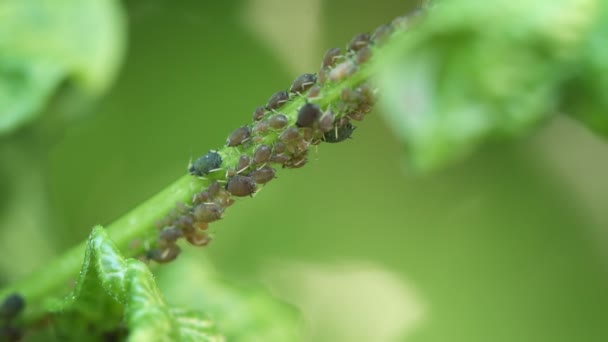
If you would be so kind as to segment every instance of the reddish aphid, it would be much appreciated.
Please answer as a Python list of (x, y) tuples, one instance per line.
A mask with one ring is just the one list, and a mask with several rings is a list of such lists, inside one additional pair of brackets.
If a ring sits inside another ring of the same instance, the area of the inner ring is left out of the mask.
[(357, 51), (362, 48), (368, 45), (369, 42), (371, 38), (370, 34), (366, 33), (360, 33), (362, 34), (358, 34), (352, 38), (348, 45), (348, 50), (355, 51)]
[(221, 219), (223, 214), (224, 210), (219, 204), (213, 203), (203, 203), (196, 206), (193, 210), (193, 214), (197, 221), (205, 222), (209, 223)]
[(268, 101), (266, 105), (266, 109), (271, 110), (279, 108), (280, 106), (289, 100), (289, 94), (285, 91), (279, 91), (271, 96)]
[(258, 106), (254, 111), (252, 116), (254, 121), (258, 121), (262, 119), (265, 113), (265, 107), (263, 106)]
[(288, 144), (292, 142), (294, 142), (300, 139), (301, 137), (299, 133), (299, 130), (295, 127), (289, 127), (280, 134), (279, 139), (284, 143)]
[(265, 166), (257, 170), (252, 171), (248, 176), (252, 177), (257, 184), (264, 184), (275, 178), (275, 169), (272, 168), (268, 166)]
[(256, 189), (256, 182), (250, 177), (246, 176), (236, 175), (230, 179), (226, 185), (226, 190), (235, 196), (241, 197), (250, 195), (254, 193)]
[(322, 62), (322, 68), (324, 68), (332, 66), (341, 56), (341, 49), (339, 48), (329, 48), (324, 55)]
[(313, 74), (302, 74), (302, 75), (296, 78), (293, 83), (289, 90), (289, 92), (294, 93), (300, 93), (305, 91), (315, 84), (316, 80), (316, 76)]
[(313, 126), (321, 115), (321, 111), (318, 105), (307, 102), (300, 109), (298, 113), (296, 124), (299, 127), (313, 127)]
[(288, 124), (288, 120), (286, 116), (282, 114), (275, 114), (268, 119), (268, 124), (274, 129), (281, 129), (283, 128)]
[(260, 145), (255, 151), (253, 155), (252, 164), (260, 165), (268, 161), (270, 157), (272, 152), (270, 147), (266, 145)]
[(237, 146), (241, 144), (250, 138), (251, 134), (251, 129), (247, 126), (242, 126), (233, 131), (228, 138), (226, 142), (226, 146), (230, 147), (235, 146)]

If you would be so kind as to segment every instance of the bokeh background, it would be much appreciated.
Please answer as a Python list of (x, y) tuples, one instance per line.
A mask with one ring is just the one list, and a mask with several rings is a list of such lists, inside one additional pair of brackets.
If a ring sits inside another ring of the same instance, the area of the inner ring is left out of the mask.
[[(187, 247), (178, 261), (154, 270), (168, 302), (193, 307), (206, 289), (198, 282), (209, 262), (228, 281), (243, 287), (263, 285), (302, 314), (302, 334), (311, 341), (608, 341), (608, 210), (608, 144), (568, 118), (556, 118), (520, 140), (486, 145), (469, 158), (432, 172), (419, 173), (408, 166), (403, 147), (377, 109), (361, 124), (353, 139), (338, 145), (322, 145), (305, 168), (280, 172), (279, 177), (251, 200), (240, 200), (215, 227), (215, 239), (206, 249)], [(330, 47), (344, 45), (354, 33), (371, 29), (408, 10), (412, 4), (395, 0), (352, 0), (125, 1), (128, 26), (126, 54), (115, 83), (101, 100), (78, 109), (87, 113), (60, 127), (43, 119), (0, 139), (0, 284), (5, 284), (43, 266), (50, 258), (87, 237), (93, 224), (108, 224), (185, 173), (188, 160), (222, 144), (231, 129), (250, 120), (251, 111), (276, 91), (287, 87), (298, 74), (317, 70), (323, 52)]]

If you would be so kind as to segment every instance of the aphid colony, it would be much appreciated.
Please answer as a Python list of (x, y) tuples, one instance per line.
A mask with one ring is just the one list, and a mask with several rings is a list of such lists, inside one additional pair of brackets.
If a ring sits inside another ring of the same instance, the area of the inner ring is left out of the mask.
[[(175, 242), (183, 236), (191, 245), (204, 246), (210, 242), (208, 224), (221, 219), (225, 209), (234, 203), (234, 197), (252, 196), (259, 187), (275, 178), (273, 165), (280, 165), (284, 168), (298, 168), (306, 165), (309, 148), (322, 142), (337, 143), (350, 138), (355, 128), (350, 121), (361, 121), (372, 108), (375, 101), (375, 90), (367, 83), (360, 84), (354, 88), (343, 88), (338, 99), (332, 100), (330, 105), (323, 107), (316, 101), (321, 98), (324, 83), (339, 82), (355, 73), (361, 65), (373, 56), (373, 47), (383, 43), (392, 33), (394, 24), (378, 27), (372, 34), (364, 33), (356, 35), (348, 44), (344, 54), (340, 48), (331, 48), (325, 53), (318, 74), (303, 74), (294, 80), (288, 91), (278, 91), (269, 98), (266, 104), (255, 108), (252, 115), (253, 122), (235, 129), (228, 137), (223, 151), (210, 151), (190, 164), (188, 171), (192, 175), (209, 179), (210, 186), (193, 197), (191, 205), (178, 204), (174, 211), (159, 224), (160, 229), (156, 248), (147, 252), (147, 258), (162, 263), (175, 259), (181, 250)], [(293, 120), (281, 111), (285, 104), (293, 100), (304, 98)], [(222, 160), (222, 156), (231, 155), (230, 164)]]
[(0, 300), (0, 341), (18, 341), (22, 339), (22, 331), (16, 326), (15, 321), (23, 310), (25, 306), (25, 300), (20, 294), (14, 293)]

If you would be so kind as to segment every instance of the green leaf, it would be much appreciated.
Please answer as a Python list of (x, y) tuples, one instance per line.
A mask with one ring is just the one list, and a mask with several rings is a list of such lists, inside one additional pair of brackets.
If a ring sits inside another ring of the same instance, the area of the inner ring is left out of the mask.
[(439, 1), (425, 18), (409, 32), (398, 35), (382, 63), (384, 67), (378, 81), (383, 91), (384, 114), (397, 134), (406, 144), (412, 164), (421, 169), (434, 168), (467, 155), (485, 140), (518, 136), (528, 131), (541, 121), (558, 111), (563, 84), (577, 72), (577, 63), (582, 57), (581, 51), (597, 20), (596, 10), (599, 5), (599, 0), (562, 0), (557, 2), (546, 0), (532, 2), (503, 0), (488, 2), (468, 0)]
[(5, 0), (0, 3), (0, 84), (0, 134), (8, 133), (37, 117), (60, 85), (64, 80), (69, 80), (86, 94), (93, 97), (98, 96), (104, 92), (114, 78), (124, 50), (124, 34), (125, 28), (122, 10), (119, 2), (115, 0), (50, 0), (46, 1), (26, 0)]

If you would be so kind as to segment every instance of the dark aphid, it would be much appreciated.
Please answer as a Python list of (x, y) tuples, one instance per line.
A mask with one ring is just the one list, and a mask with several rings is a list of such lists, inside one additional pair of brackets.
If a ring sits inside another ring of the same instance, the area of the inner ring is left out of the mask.
[(208, 191), (204, 190), (197, 194), (193, 197), (193, 203), (199, 203), (206, 202), (210, 201), (211, 197)]
[(167, 242), (174, 242), (178, 239), (183, 236), (183, 232), (181, 229), (174, 227), (168, 227), (164, 229), (159, 233), (159, 239), (160, 239)]
[(275, 154), (271, 156), (270, 161), (274, 163), (284, 164), (290, 160), (290, 157), (284, 154)]
[(295, 127), (290, 127), (285, 130), (280, 134), (279, 139), (284, 143), (288, 144), (292, 142), (294, 142), (300, 139), (301, 137), (299, 133), (299, 130)]
[(330, 111), (332, 110), (327, 110), (322, 116), (319, 121), (319, 129), (324, 132), (327, 132), (333, 129), (334, 125), (334, 117), (333, 112)]
[(288, 124), (288, 120), (286, 116), (282, 114), (275, 114), (268, 119), (268, 124), (274, 129), (281, 129), (283, 128)]
[(375, 44), (379, 45), (383, 43), (388, 38), (392, 31), (392, 27), (389, 25), (381, 25), (375, 30), (371, 37), (371, 41)]
[(308, 91), (307, 96), (309, 98), (316, 98), (320, 93), (321, 88), (319, 85), (315, 85)]
[(226, 142), (226, 146), (233, 147), (231, 146), (236, 146), (241, 144), (245, 141), (250, 138), (251, 134), (251, 129), (247, 126), (242, 126), (233, 131), (228, 138)]
[(261, 168), (253, 171), (248, 176), (252, 177), (257, 184), (264, 184), (275, 178), (275, 169), (269, 166), (265, 166)]
[(215, 151), (209, 151), (208, 153), (201, 157), (197, 159), (190, 165), (189, 169), (189, 173), (193, 175), (200, 176), (205, 176), (210, 172), (220, 167), (222, 162), (221, 156)]
[(316, 76), (313, 74), (302, 74), (302, 75), (296, 78), (293, 83), (289, 90), (289, 92), (294, 93), (301, 93), (305, 91), (315, 84), (316, 80)]
[(327, 68), (321, 68), (318, 73), (317, 80), (319, 85), (321, 85), (325, 84), (328, 78), (330, 70)]
[(0, 319), (10, 320), (16, 317), (22, 311), (25, 306), (25, 300), (21, 295), (17, 293), (13, 293), (6, 297), (0, 306)]
[(208, 245), (211, 240), (208, 234), (203, 232), (197, 232), (193, 234), (191, 234), (186, 236), (186, 240), (191, 244), (195, 246), (204, 246)]
[(355, 60), (357, 64), (362, 64), (368, 61), (372, 56), (372, 51), (370, 47), (368, 46), (364, 46), (366, 47), (362, 47), (359, 51), (358, 50), (355, 56)]
[(331, 48), (326, 51), (326, 52), (323, 58), (322, 63), (322, 68), (330, 67), (331, 66), (335, 63), (337, 59), (341, 57), (341, 49), (339, 48)]
[(280, 142), (277, 142), (274, 144), (273, 151), (276, 154), (280, 154), (286, 151), (286, 146), (284, 143)]
[(357, 51), (362, 48), (368, 45), (369, 42), (371, 37), (370, 34), (366, 33), (360, 33), (362, 34), (358, 34), (352, 38), (348, 45), (348, 50)]
[(209, 186), (207, 190), (211, 199), (217, 197), (221, 189), (221, 185), (216, 181), (209, 185)]
[(237, 173), (240, 173), (246, 169), (247, 169), (250, 164), (250, 157), (247, 155), (241, 155), (237, 163), (237, 167), (236, 169)]
[(349, 60), (345, 61), (345, 62), (338, 64), (335, 68), (330, 71), (329, 75), (329, 79), (334, 82), (341, 80), (353, 74), (357, 69), (356, 64)]
[(203, 203), (196, 206), (193, 210), (193, 214), (197, 221), (206, 222), (212, 222), (221, 219), (223, 214), (224, 210), (219, 204), (213, 203)]
[(321, 115), (321, 111), (318, 105), (307, 102), (300, 109), (298, 113), (296, 124), (299, 127), (312, 127), (317, 121)]
[(270, 126), (268, 122), (266, 121), (261, 121), (257, 123), (256, 123), (252, 131), (252, 133), (257, 135), (259, 134), (263, 134), (269, 131), (270, 130)]
[(254, 111), (252, 116), (254, 121), (258, 121), (262, 119), (265, 113), (265, 107), (263, 106), (258, 106)]
[(241, 197), (250, 195), (254, 193), (256, 189), (256, 182), (250, 177), (246, 176), (236, 175), (230, 179), (226, 185), (226, 190), (235, 196)]
[(289, 98), (289, 94), (285, 91), (279, 91), (271, 96), (268, 101), (266, 105), (266, 109), (271, 110), (279, 108), (283, 103), (287, 102)]
[(181, 250), (179, 246), (175, 244), (169, 244), (164, 248), (158, 248), (152, 249), (147, 251), (146, 256), (149, 260), (155, 261), (159, 263), (166, 263), (175, 260), (179, 254), (180, 254)]
[(332, 143), (337, 143), (342, 141), (350, 137), (353, 131), (357, 128), (349, 123), (347, 123), (341, 126), (338, 126), (333, 130), (325, 133), (323, 138), (325, 142)]
[(266, 145), (260, 145), (255, 151), (253, 155), (252, 164), (259, 165), (264, 163), (268, 161), (270, 157), (272, 152), (270, 147)]

